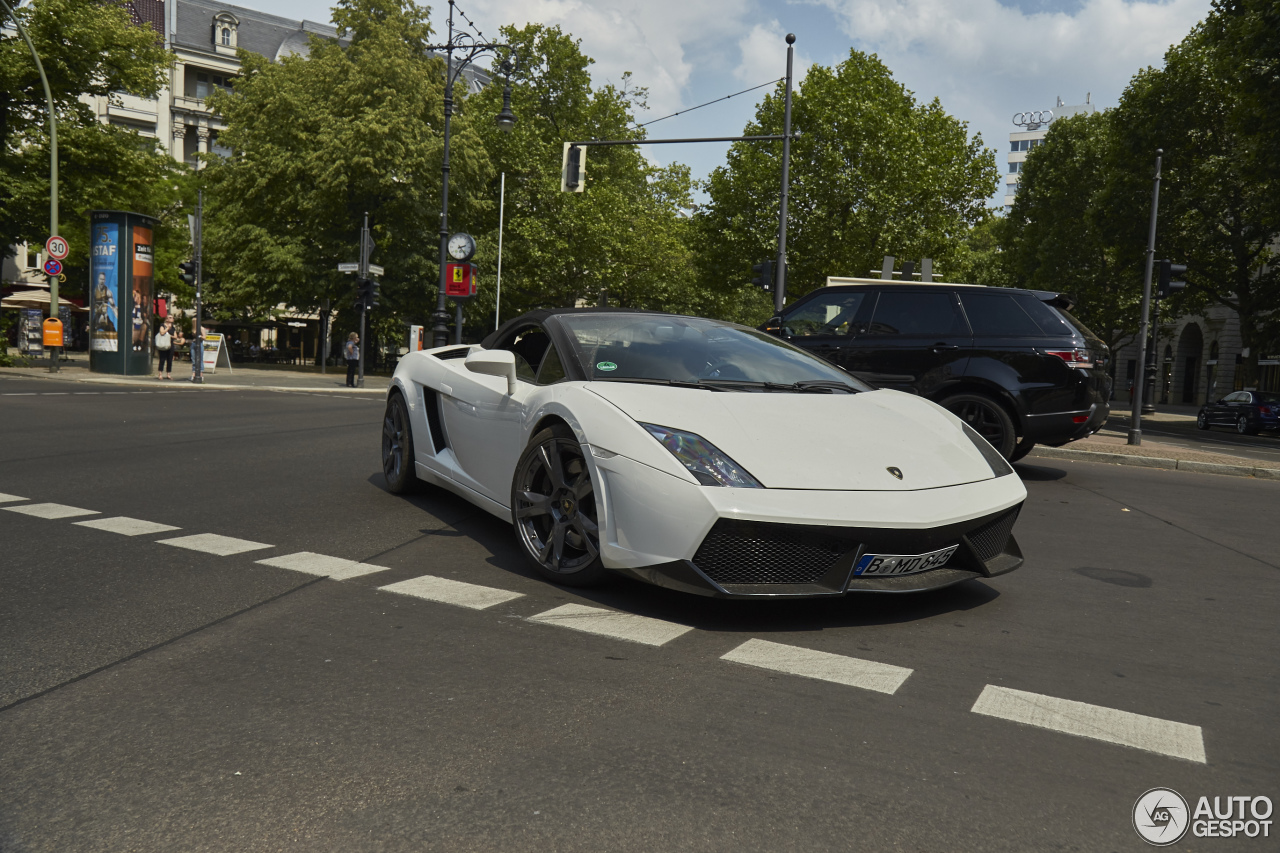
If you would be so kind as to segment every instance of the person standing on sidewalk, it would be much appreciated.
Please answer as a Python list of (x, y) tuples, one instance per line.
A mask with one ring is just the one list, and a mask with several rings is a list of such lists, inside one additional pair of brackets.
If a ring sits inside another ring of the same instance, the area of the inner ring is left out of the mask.
[(344, 346), (344, 356), (347, 366), (346, 386), (350, 387), (355, 387), (355, 382), (357, 374), (359, 361), (359, 337), (357, 333), (351, 332)]
[(156, 334), (154, 343), (158, 356), (157, 379), (171, 380), (174, 350), (173, 318), (166, 318), (160, 331)]

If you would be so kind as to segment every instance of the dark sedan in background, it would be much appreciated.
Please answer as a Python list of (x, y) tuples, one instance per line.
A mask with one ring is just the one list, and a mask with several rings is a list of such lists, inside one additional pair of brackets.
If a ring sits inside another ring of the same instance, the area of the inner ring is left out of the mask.
[(1214, 426), (1225, 426), (1234, 428), (1238, 434), (1255, 435), (1261, 430), (1280, 430), (1280, 392), (1237, 391), (1215, 402), (1205, 404), (1198, 414), (1197, 425), (1202, 431)]

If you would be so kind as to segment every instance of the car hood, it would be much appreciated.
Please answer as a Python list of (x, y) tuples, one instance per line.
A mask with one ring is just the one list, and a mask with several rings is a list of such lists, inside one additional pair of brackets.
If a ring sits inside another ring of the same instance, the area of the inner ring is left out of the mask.
[[(695, 433), (717, 446), (768, 488), (795, 489), (899, 491), (946, 487), (993, 478), (990, 466), (965, 435), (956, 418), (931, 402), (891, 390), (844, 394), (719, 392), (645, 384), (590, 382), (587, 387), (637, 421)], [(891, 467), (902, 472), (901, 481), (888, 471)]]

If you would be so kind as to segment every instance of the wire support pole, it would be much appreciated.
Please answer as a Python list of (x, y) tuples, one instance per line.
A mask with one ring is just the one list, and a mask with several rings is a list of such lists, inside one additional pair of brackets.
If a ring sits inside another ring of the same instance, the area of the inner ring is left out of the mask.
[[(446, 57), (445, 78), (441, 205), (438, 258), (438, 288), (432, 328), (433, 348), (448, 345), (448, 315), (446, 287), (447, 244), (449, 235), (448, 214), (448, 201), (450, 164), (451, 117), (453, 113), (454, 101), (453, 95), (455, 82), (469, 64), (484, 53), (510, 49), (509, 45), (476, 41), (466, 32), (455, 32), (454, 26), (455, 0), (449, 0), (449, 12), (447, 22), (447, 42), (442, 45), (429, 45), (427, 49), (444, 52)], [(454, 52), (463, 52), (465, 56), (455, 65)], [(457, 10), (467, 20), (465, 14)]]
[[(50, 85), (42, 63), (26, 28), (6, 0), (0, 0), (0, 4), (28, 46), (41, 81), (45, 96), (50, 140), (50, 237), (59, 236), (59, 206), (58, 150), (56, 118)], [(50, 290), (50, 317), (58, 318), (60, 305), (58, 276), (49, 276)], [(52, 347), (51, 372), (59, 372), (60, 347)]]
[(495, 307), (495, 330), (500, 326), (500, 320), (501, 275), (502, 271), (503, 239), (505, 204), (505, 171), (501, 174), (500, 191), (500, 203), (497, 269)]
[(1143, 405), (1149, 328), (1148, 322), (1151, 299), (1151, 285), (1153, 269), (1163, 151), (1157, 148), (1150, 215), (1148, 244), (1146, 255), (1138, 339), (1139, 347), (1132, 405), (1130, 427), (1128, 434), (1128, 445), (1141, 445), (1141, 414)]
[(782, 157), (778, 241), (778, 250), (775, 271), (776, 278), (774, 291), (775, 313), (780, 314), (784, 305), (787, 279), (786, 254), (786, 245), (788, 222), (789, 184), (789, 163), (792, 132), (791, 128), (792, 106), (793, 62), (795, 35), (790, 32), (786, 37), (787, 49), (786, 82), (784, 108), (783, 149)]

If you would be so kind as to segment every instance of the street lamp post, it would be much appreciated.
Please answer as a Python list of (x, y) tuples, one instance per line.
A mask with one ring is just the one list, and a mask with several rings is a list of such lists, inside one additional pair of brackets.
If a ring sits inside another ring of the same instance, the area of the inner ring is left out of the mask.
[[(463, 69), (482, 54), (511, 50), (509, 45), (476, 41), (468, 32), (454, 32), (454, 16), (455, 0), (449, 0), (448, 39), (444, 45), (431, 45), (429, 49), (443, 51), (446, 56), (444, 107), (442, 190), (438, 256), (439, 272), (436, 308), (433, 314), (433, 347), (447, 346), (449, 317), (446, 304), (446, 276), (448, 229), (448, 194), (449, 186), (451, 117), (453, 113), (453, 85)], [(510, 132), (516, 123), (516, 117), (511, 109), (510, 60), (504, 60), (501, 65), (505, 78), (503, 108), (495, 120), (499, 128), (505, 132)], [(453, 53), (459, 51), (465, 55), (455, 66)]]

